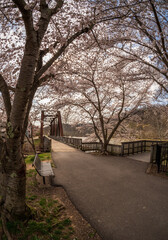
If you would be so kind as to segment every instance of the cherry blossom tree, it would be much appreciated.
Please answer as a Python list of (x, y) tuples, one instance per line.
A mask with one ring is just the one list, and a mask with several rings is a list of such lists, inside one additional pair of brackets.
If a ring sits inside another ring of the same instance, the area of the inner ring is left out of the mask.
[[(149, 98), (149, 93), (152, 82), (152, 80), (149, 81), (150, 77), (148, 79), (143, 85), (141, 84), (142, 80), (138, 73), (138, 69), (134, 68), (134, 72), (129, 70), (128, 67), (126, 72), (116, 66), (116, 64), (120, 59), (113, 56), (113, 52), (109, 51), (102, 51), (95, 47), (92, 51), (86, 51), (82, 54), (78, 55), (76, 54), (67, 60), (67, 69), (65, 69), (63, 75), (65, 80), (64, 83), (66, 87), (64, 93), (60, 96), (62, 100), (59, 104), (60, 106), (69, 105), (77, 108), (76, 114), (84, 118), (86, 123), (92, 122), (94, 131), (97, 138), (102, 144), (102, 152), (107, 153), (107, 146), (121, 124), (126, 119), (130, 117), (137, 112), (138, 108), (148, 102)], [(136, 81), (133, 83), (133, 79)]]
[[(168, 6), (166, 0), (160, 0), (156, 1), (150, 0), (144, 1), (135, 0), (131, 1), (125, 1), (125, 4), (122, 5), (123, 8), (128, 11), (127, 18), (119, 19), (117, 26), (113, 24), (110, 24), (110, 12), (113, 8), (113, 1), (108, 1), (107, 10), (109, 17), (109, 21), (107, 25), (107, 29), (108, 34), (106, 39), (102, 38), (102, 46), (106, 45), (107, 48), (110, 47), (121, 50), (120, 52), (121, 56), (121, 64), (123, 64), (128, 60), (131, 64), (146, 65), (146, 71), (150, 72), (153, 79), (161, 88), (168, 92), (167, 84), (168, 82)], [(99, 40), (99, 44), (101, 45), (101, 40)], [(121, 4), (119, 7), (121, 8)]]

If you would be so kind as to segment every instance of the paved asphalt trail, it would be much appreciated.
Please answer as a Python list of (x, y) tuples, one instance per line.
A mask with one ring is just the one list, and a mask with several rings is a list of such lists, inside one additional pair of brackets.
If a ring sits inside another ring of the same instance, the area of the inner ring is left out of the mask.
[(145, 174), (147, 163), (142, 162), (123, 157), (103, 156), (96, 156), (89, 154), (87, 154), (63, 144), (52, 140), (53, 155), (53, 159), (57, 167), (55, 170), (55, 184), (59, 184), (64, 187), (75, 206), (97, 231), (103, 240), (168, 240), (168, 179), (158, 177)]

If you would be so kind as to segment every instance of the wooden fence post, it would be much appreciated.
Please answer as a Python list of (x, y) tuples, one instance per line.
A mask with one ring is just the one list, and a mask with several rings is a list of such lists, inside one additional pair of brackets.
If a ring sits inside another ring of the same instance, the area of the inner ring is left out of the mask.
[(134, 154), (134, 141), (132, 144), (132, 154)]
[(121, 156), (125, 155), (124, 154), (124, 143), (120, 143), (122, 144), (121, 147)]
[(161, 158), (161, 146), (158, 144), (156, 144), (156, 161), (158, 168), (158, 174), (160, 170)]

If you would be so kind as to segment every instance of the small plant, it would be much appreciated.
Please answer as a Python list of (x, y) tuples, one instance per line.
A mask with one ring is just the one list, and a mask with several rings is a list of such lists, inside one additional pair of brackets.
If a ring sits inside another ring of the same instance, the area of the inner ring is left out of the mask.
[(89, 237), (92, 238), (94, 238), (96, 233), (97, 232), (91, 232), (90, 234), (89, 232)]
[(49, 208), (53, 206), (54, 204), (55, 203), (51, 200), (49, 200), (47, 205)]
[(63, 224), (61, 222), (57, 224), (57, 228), (60, 230), (63, 230), (64, 228)]
[(26, 171), (27, 178), (28, 177), (33, 177), (35, 175), (36, 171), (35, 169), (30, 169)]
[(51, 160), (51, 153), (49, 152), (47, 153), (42, 153), (38, 155), (41, 161), (50, 160)]
[(46, 205), (46, 199), (45, 198), (41, 198), (39, 202), (39, 204), (43, 207), (47, 206)]
[(42, 240), (36, 236), (34, 236), (29, 239), (31, 240)]
[(35, 156), (36, 155), (28, 155), (25, 159), (25, 163), (28, 164), (32, 164), (34, 160)]
[(55, 230), (54, 233), (55, 235), (59, 235), (62, 234), (62, 231), (58, 229), (59, 230)]
[(62, 223), (64, 226), (68, 226), (71, 225), (71, 220), (68, 218), (64, 220), (63, 219)]
[(29, 200), (33, 200), (37, 199), (37, 196), (36, 195), (33, 195), (25, 197)]
[(70, 238), (69, 234), (65, 235), (64, 234), (63, 239), (69, 239)]

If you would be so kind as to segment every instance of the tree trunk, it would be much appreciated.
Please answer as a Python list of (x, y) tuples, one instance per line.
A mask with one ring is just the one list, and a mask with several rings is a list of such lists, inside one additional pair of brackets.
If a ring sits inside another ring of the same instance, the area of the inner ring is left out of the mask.
[(108, 143), (108, 141), (107, 143), (106, 141), (102, 143), (102, 150), (101, 148), (102, 154), (108, 155), (107, 147)]
[(1, 144), (1, 150), (2, 154), (0, 159), (1, 181), (1, 205), (0, 203), (1, 209), (1, 214), (2, 214), (8, 219), (6, 220), (18, 219), (22, 219), (26, 218), (27, 211), (28, 209), (26, 205), (25, 199), (26, 187), (26, 168), (24, 160), (22, 154), (22, 147), (20, 143), (20, 138), (15, 138), (13, 139), (8, 139), (6, 143)]
[(6, 142), (2, 144), (3, 155), (0, 159), (0, 169), (2, 177), (1, 190), (2, 188), (1, 207), (1, 212), (8, 220), (15, 219), (27, 218), (28, 208), (26, 205), (25, 197), (26, 193), (26, 167), (22, 153), (22, 149), (23, 141), (28, 121), (28, 117), (32, 102), (33, 97), (36, 89), (32, 91), (32, 87), (34, 80), (34, 76), (38, 58), (39, 52), (39, 47), (36, 41), (33, 42), (33, 40), (29, 41), (27, 40), (24, 55), (22, 62), (20, 73), (18, 80), (14, 98), (11, 110), (10, 116), (7, 123), (7, 129), (6, 133), (7, 135)]

